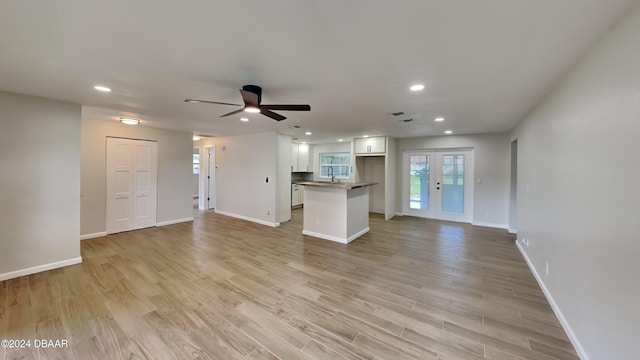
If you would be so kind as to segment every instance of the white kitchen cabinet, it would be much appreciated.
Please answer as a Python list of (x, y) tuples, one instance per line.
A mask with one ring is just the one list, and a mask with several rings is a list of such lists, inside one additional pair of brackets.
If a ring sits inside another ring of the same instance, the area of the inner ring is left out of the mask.
[(291, 144), (291, 166), (292, 172), (308, 172), (312, 171), (311, 152), (311, 146), (307, 144)]
[(309, 160), (309, 145), (305, 144), (299, 144), (299, 146), (298, 167), (299, 171), (310, 171)]
[(291, 171), (294, 172), (300, 171), (298, 169), (299, 159), (299, 155), (298, 144), (291, 144)]
[(296, 184), (292, 184), (291, 189), (291, 206), (294, 207), (302, 205), (303, 201), (303, 197), (302, 193), (303, 189), (302, 187)]
[(374, 154), (378, 155), (386, 153), (386, 137), (372, 137), (370, 138), (361, 138), (355, 139), (355, 143), (354, 148), (356, 155), (370, 155)]

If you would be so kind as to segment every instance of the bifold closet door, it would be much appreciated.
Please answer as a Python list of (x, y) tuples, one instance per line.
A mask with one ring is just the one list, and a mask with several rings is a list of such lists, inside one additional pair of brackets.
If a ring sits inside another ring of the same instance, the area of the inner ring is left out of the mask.
[(107, 208), (106, 231), (109, 234), (155, 226), (156, 222), (157, 187), (157, 142), (115, 138), (107, 138), (106, 164), (107, 182)]

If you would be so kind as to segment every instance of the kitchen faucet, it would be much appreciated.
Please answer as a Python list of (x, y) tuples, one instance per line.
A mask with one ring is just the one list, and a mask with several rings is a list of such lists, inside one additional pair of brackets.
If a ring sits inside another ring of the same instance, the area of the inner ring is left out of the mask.
[(335, 177), (333, 171), (333, 166), (329, 166), (328, 170), (328, 174), (331, 178), (331, 179), (332, 184), (335, 180)]

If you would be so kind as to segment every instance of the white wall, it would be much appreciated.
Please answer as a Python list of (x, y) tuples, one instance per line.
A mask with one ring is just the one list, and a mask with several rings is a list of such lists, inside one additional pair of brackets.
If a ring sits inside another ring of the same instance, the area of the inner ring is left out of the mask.
[(288, 221), (291, 219), (291, 140), (291, 136), (279, 134), (277, 136), (277, 171), (276, 186), (277, 190), (276, 221), (277, 223)]
[(397, 212), (396, 205), (396, 190), (399, 183), (396, 182), (396, 174), (399, 168), (401, 169), (396, 162), (396, 155), (397, 147), (395, 138), (387, 137), (387, 154), (385, 158), (385, 167), (386, 171), (385, 180), (385, 219), (388, 220), (395, 216)]
[(192, 164), (193, 142), (191, 133), (153, 128), (142, 125), (132, 126), (122, 124), (116, 121), (97, 120), (82, 118), (81, 182), (82, 187), (81, 208), (81, 234), (85, 236), (95, 234), (103, 234), (106, 230), (106, 136), (148, 140), (156, 140), (158, 144), (158, 180), (157, 223), (164, 223), (189, 220), (193, 218), (193, 193)]
[[(281, 140), (276, 132), (265, 133), (237, 136), (204, 138), (195, 144), (200, 147), (215, 146), (216, 150), (216, 212), (271, 226), (278, 226), (278, 188), (285, 188), (277, 185), (284, 181), (289, 188), (290, 197), (290, 159), (282, 166), (286, 166), (286, 176), (279, 169), (279, 162), (277, 158), (280, 153), (279, 144)], [(289, 141), (289, 147), (284, 150), (290, 154), (291, 149)], [(268, 177), (270, 182), (265, 182)]]
[(379, 184), (369, 187), (369, 212), (384, 214), (385, 210), (385, 156), (362, 156), (363, 160), (363, 169), (364, 175), (362, 180), (366, 182), (376, 182)]
[(80, 253), (80, 105), (29, 96), (0, 92), (0, 190), (0, 281), (32, 273), (81, 262)]
[[(508, 133), (493, 133), (488, 134), (427, 137), (396, 139), (396, 147), (397, 151), (396, 158), (397, 169), (396, 174), (396, 209), (402, 209), (403, 194), (402, 189), (403, 151), (408, 150), (459, 148), (473, 148), (475, 161), (474, 176), (476, 180), (474, 187), (474, 197), (473, 224), (507, 228), (509, 209), (510, 163), (510, 145)], [(482, 184), (476, 183), (479, 178)]]
[[(640, 334), (640, 239), (638, 224), (640, 216), (640, 177), (638, 137), (640, 128), (640, 5), (635, 5), (606, 37), (602, 39), (512, 133), (512, 138), (518, 141), (518, 239), (529, 238), (530, 245), (525, 252), (577, 343), (584, 359), (637, 359)], [(549, 263), (549, 277), (545, 273), (545, 262)]]

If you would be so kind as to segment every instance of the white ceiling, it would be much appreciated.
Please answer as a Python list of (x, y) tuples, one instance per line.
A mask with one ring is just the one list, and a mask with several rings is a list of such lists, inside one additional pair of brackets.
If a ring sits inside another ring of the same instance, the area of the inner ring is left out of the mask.
[[(459, 134), (510, 130), (634, 0), (501, 0), (305, 1), (293, 0), (161, 1), (155, 0), (0, 1), (0, 90), (64, 100), (84, 104), (83, 116), (112, 119), (125, 115), (139, 117), (145, 125), (221, 136), (277, 130), (312, 142), (327, 142), (369, 134), (405, 137), (442, 134), (448, 128)], [(239, 116), (218, 117), (237, 108), (231, 106), (183, 103), (185, 97), (241, 104), (239, 89), (244, 83), (263, 86), (263, 103), (309, 103), (312, 112), (279, 112), (289, 118), (280, 123), (253, 113), (248, 123), (239, 122)], [(100, 93), (92, 89), (97, 83), (113, 88), (112, 93)], [(426, 87), (422, 92), (409, 92), (409, 85), (422, 82)], [(404, 110), (406, 116), (394, 117), (387, 113)], [(447, 118), (442, 124), (432, 122), (437, 115)], [(408, 118), (416, 119), (410, 124), (398, 121)], [(313, 131), (312, 137), (303, 135), (304, 131)]]

